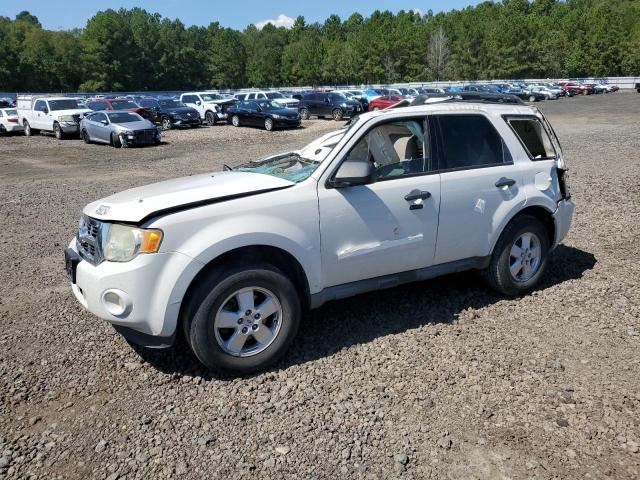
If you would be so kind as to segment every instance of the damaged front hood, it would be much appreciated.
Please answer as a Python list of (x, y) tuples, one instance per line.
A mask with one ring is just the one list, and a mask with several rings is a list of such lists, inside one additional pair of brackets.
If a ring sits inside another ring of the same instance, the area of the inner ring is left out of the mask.
[(263, 174), (226, 171), (198, 175), (170, 180), (135, 188), (121, 192), (91, 203), (84, 208), (83, 214), (101, 220), (139, 223), (155, 216), (186, 208), (194, 207), (247, 195), (256, 194), (292, 186), (293, 182)]

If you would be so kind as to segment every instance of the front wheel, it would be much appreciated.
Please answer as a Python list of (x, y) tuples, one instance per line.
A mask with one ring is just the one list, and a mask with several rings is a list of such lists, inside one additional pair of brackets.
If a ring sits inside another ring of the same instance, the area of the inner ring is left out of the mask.
[(543, 274), (546, 267), (550, 245), (547, 229), (537, 218), (527, 215), (523, 215), (516, 218), (509, 223), (501, 235), (494, 249), (489, 266), (483, 273), (490, 286), (499, 292), (511, 296), (516, 296), (526, 293), (534, 288)]
[(340, 121), (342, 120), (344, 115), (342, 110), (340, 109), (334, 109), (332, 113), (332, 116), (335, 121)]
[(268, 264), (257, 264), (222, 268), (209, 275), (188, 302), (183, 321), (186, 336), (197, 358), (210, 369), (222, 370), (238, 374), (246, 374), (265, 369), (279, 359), (286, 351), (296, 336), (301, 316), (300, 300), (294, 285), (280, 270)]
[(306, 108), (302, 108), (300, 111), (300, 113), (302, 120), (309, 120), (310, 118), (310, 113), (308, 109)]
[(90, 144), (90, 138), (87, 131), (84, 128), (81, 132), (81, 137), (85, 144)]
[(234, 115), (232, 118), (232, 125), (235, 127), (239, 127), (240, 125), (240, 119), (238, 115)]
[(163, 117), (161, 121), (161, 126), (163, 130), (170, 130), (172, 127), (171, 119), (168, 117)]
[(56, 139), (60, 140), (64, 139), (64, 134), (60, 126), (56, 121), (53, 125), (53, 129)]
[(272, 119), (270, 118), (266, 118), (264, 124), (265, 130), (270, 131), (272, 131), (274, 127), (274, 123)]
[(118, 134), (112, 133), (110, 139), (111, 137), (111, 145), (115, 148), (120, 148), (122, 147), (122, 143)]
[(208, 125), (211, 126), (215, 125), (215, 116), (213, 112), (209, 111), (205, 113), (205, 120)]
[(529, 102), (534, 102), (536, 101), (536, 97), (532, 95), (530, 96), (529, 97)]
[(6, 127), (5, 129), (4, 125), (0, 124), (0, 135), (4, 136), (5, 135), (7, 134)]

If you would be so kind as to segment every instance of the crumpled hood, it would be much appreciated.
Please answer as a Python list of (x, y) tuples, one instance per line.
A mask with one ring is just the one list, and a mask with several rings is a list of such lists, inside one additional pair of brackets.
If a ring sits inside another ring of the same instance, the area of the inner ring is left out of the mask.
[(58, 117), (68, 115), (80, 115), (81, 117), (85, 114), (93, 111), (89, 109), (68, 109), (66, 110), (55, 110), (51, 111), (51, 114), (56, 117)]
[(148, 120), (143, 120), (139, 121), (120, 123), (112, 123), (111, 125), (119, 131), (133, 131), (149, 129), (155, 128), (155, 125)]
[(127, 190), (88, 204), (83, 211), (85, 215), (104, 221), (138, 222), (173, 210), (203, 205), (210, 202), (221, 201), (226, 198), (254, 194), (276, 189), (292, 186), (293, 182), (268, 175), (253, 173), (226, 171), (191, 176), (161, 182)]

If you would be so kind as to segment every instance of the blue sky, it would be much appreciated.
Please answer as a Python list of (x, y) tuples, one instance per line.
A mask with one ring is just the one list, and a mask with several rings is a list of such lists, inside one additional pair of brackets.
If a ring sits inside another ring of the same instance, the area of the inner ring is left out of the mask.
[(285, 25), (299, 15), (304, 15), (307, 22), (322, 21), (331, 14), (336, 12), (343, 20), (356, 11), (366, 16), (376, 9), (393, 11), (418, 9), (424, 13), (431, 9), (435, 12), (446, 10), (463, 8), (480, 2), (476, 0), (450, 0), (446, 1), (424, 0), (397, 0), (391, 1), (369, 0), (239, 0), (227, 2), (200, 0), (63, 0), (59, 2), (48, 0), (0, 0), (0, 15), (12, 18), (22, 10), (27, 10), (38, 17), (43, 26), (48, 29), (66, 29), (85, 26), (87, 20), (100, 10), (111, 8), (131, 8), (137, 6), (170, 18), (178, 18), (187, 25), (207, 25), (213, 21), (218, 21), (222, 26), (242, 29), (250, 24), (272, 20)]

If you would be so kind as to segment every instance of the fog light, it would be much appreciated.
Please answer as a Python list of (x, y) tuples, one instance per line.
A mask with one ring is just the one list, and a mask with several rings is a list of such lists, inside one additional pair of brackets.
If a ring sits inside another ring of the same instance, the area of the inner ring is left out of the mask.
[(127, 294), (121, 290), (113, 289), (109, 289), (104, 292), (102, 296), (102, 301), (105, 308), (110, 314), (116, 317), (125, 317), (132, 311), (132, 304)]

